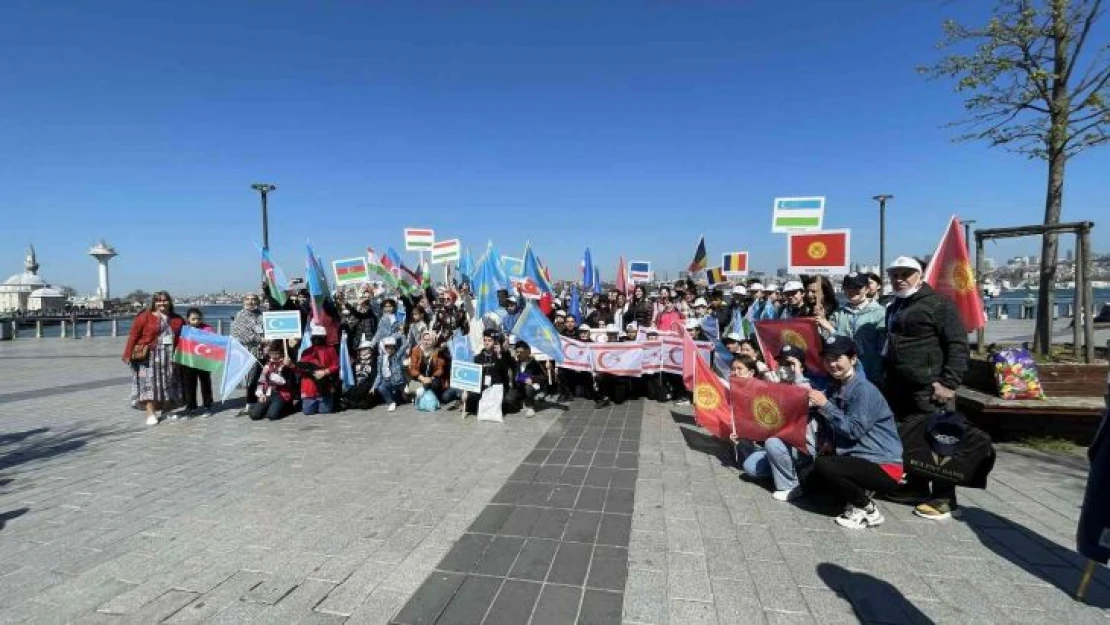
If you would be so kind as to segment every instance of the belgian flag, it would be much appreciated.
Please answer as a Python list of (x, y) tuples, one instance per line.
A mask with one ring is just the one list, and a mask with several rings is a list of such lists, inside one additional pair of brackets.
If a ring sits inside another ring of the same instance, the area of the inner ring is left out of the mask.
[(707, 265), (707, 254), (703, 235), (699, 240), (694, 257), (688, 268), (690, 273), (696, 273), (706, 269)]

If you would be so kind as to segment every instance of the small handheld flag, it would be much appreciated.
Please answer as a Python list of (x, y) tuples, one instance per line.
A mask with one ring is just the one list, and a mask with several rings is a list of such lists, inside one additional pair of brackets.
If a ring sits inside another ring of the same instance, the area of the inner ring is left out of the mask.
[(728, 280), (720, 266), (706, 269), (706, 277), (709, 285), (712, 286), (727, 282)]

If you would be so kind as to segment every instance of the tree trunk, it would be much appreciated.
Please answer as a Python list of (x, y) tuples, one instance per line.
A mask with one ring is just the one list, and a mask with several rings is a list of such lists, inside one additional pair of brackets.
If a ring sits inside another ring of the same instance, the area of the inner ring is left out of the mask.
[[(1056, 273), (1058, 248), (1058, 236), (1054, 233), (1047, 233), (1043, 236), (1040, 263), (1040, 278), (1034, 338), (1034, 351), (1039, 354), (1048, 354), (1051, 343), (1052, 314)], [(1050, 225), (1059, 223), (1062, 210), (1063, 188), (1067, 155), (1061, 150), (1051, 150), (1049, 156), (1049, 173), (1046, 198), (1044, 225)]]

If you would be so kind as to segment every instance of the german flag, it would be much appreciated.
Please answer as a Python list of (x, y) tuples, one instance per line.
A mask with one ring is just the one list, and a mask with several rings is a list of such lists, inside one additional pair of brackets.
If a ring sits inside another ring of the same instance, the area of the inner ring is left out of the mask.
[(707, 254), (704, 240), (704, 236), (702, 236), (699, 241), (694, 257), (688, 268), (690, 273), (695, 273), (706, 269), (707, 265)]
[(722, 267), (724, 272), (729, 273), (736, 273), (740, 274), (748, 272), (748, 252), (735, 252), (724, 254), (722, 258)]
[(849, 262), (849, 254), (850, 230), (831, 230), (822, 232), (792, 233), (788, 234), (789, 265), (791, 273), (809, 273), (813, 270), (822, 269), (847, 269)]

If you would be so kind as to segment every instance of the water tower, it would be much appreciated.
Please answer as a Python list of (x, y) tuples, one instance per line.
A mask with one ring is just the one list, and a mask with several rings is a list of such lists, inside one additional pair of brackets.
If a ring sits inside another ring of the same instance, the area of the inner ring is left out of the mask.
[(99, 284), (97, 292), (97, 297), (104, 302), (110, 299), (109, 285), (108, 262), (118, 255), (115, 249), (108, 245), (103, 239), (89, 250), (88, 254), (97, 260), (99, 269)]

